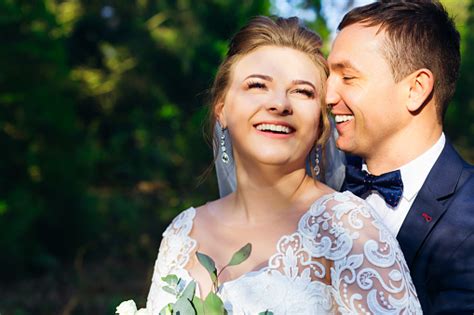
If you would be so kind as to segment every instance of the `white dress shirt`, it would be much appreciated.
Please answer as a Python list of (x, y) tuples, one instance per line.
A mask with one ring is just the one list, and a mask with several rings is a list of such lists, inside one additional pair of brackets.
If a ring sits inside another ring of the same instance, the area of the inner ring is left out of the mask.
[[(443, 132), (438, 141), (429, 149), (415, 159), (406, 164), (399, 169), (400, 171), (403, 184), (403, 192), (402, 197), (397, 207), (392, 207), (386, 203), (382, 196), (375, 190), (369, 194), (366, 200), (376, 211), (379, 215), (392, 234), (396, 237), (408, 212), (427, 177), (431, 169), (440, 155), (445, 145), (446, 140)], [(367, 166), (364, 162), (361, 169), (367, 171)]]

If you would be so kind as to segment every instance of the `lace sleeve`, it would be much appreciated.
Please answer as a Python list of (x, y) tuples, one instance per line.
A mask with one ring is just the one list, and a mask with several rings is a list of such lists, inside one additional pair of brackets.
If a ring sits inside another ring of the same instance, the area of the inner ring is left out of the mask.
[(148, 296), (146, 308), (149, 310), (150, 314), (158, 314), (163, 307), (170, 303), (175, 303), (176, 297), (162, 289), (167, 285), (161, 278), (173, 274), (182, 279), (181, 286), (184, 288), (191, 279), (191, 277), (184, 268), (189, 260), (189, 254), (195, 249), (196, 242), (189, 237), (195, 213), (195, 208), (190, 208), (176, 217), (163, 234), (163, 236), (155, 264), (152, 278), (152, 282)]
[(349, 192), (332, 194), (314, 204), (311, 210), (311, 214), (302, 224), (301, 230), (313, 237), (307, 239), (317, 256), (327, 258), (331, 263), (331, 282), (333, 299), (338, 313), (345, 314), (422, 314), (421, 309), (409, 271), (397, 241), (380, 221), (372, 208), (363, 200)]

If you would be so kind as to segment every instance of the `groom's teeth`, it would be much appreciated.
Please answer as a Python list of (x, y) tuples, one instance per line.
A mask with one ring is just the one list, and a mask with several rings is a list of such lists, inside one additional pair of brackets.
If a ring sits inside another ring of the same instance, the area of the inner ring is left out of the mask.
[(353, 115), (335, 115), (335, 122), (338, 123), (349, 121), (355, 118), (354, 117)]
[(270, 124), (261, 124), (256, 126), (257, 130), (264, 131), (271, 131), (275, 132), (286, 133), (286, 134), (290, 133), (290, 128), (286, 126)]

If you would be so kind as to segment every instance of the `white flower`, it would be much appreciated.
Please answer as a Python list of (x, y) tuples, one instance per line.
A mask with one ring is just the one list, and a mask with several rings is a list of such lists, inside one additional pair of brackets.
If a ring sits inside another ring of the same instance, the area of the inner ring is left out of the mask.
[[(116, 309), (116, 314), (123, 315), (135, 315), (136, 311), (137, 313), (137, 308), (135, 303), (133, 300), (129, 300), (121, 303)], [(141, 314), (139, 315), (144, 315), (142, 314)]]
[(150, 315), (147, 309), (146, 308), (142, 308), (136, 312), (135, 315)]

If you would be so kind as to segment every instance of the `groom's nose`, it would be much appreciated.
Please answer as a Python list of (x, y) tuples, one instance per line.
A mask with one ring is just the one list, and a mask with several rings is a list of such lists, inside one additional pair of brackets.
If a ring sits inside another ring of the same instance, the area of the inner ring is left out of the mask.
[(335, 87), (335, 78), (330, 75), (327, 80), (326, 89), (326, 94), (325, 99), (327, 106), (331, 109), (341, 100), (340, 96), (337, 92), (336, 88)]

